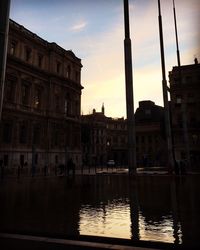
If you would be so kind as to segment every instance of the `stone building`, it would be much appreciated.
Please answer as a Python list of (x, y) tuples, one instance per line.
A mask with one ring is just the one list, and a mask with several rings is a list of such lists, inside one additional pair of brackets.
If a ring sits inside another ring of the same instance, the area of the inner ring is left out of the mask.
[(101, 112), (97, 112), (94, 108), (92, 114), (84, 115), (83, 114), (81, 118), (82, 124), (82, 146), (83, 160), (83, 164), (87, 166), (102, 166), (106, 164), (107, 157), (106, 146), (107, 139), (106, 130), (106, 121), (107, 119), (104, 113), (104, 106), (102, 106), (102, 108)]
[(154, 102), (150, 101), (140, 101), (137, 109), (135, 113), (136, 135), (136, 139), (137, 167), (160, 166), (165, 166), (167, 152), (166, 149), (166, 144), (164, 128), (164, 108), (155, 104)]
[(105, 117), (105, 112), (104, 105), (102, 105), (101, 112), (97, 112), (94, 108), (92, 114), (84, 115), (82, 117), (82, 143), (83, 157), (83, 161), (86, 166), (106, 166), (108, 160), (114, 160), (117, 165), (123, 165), (127, 164), (127, 139), (126, 135), (127, 131), (125, 121), (123, 118), (118, 118), (114, 119), (110, 117)]
[(26, 171), (32, 171), (41, 172), (44, 166), (48, 166), (48, 170), (52, 171), (57, 166), (66, 162), (69, 157), (72, 157), (77, 167), (81, 165), (81, 150), (80, 137), (81, 139), (80, 120), (81, 90), (82, 90), (81, 81), (81, 60), (70, 50), (66, 50), (62, 48), (55, 43), (49, 43), (30, 31), (10, 19), (9, 30), (8, 55), (7, 61), (3, 109), (1, 126), (0, 149), (0, 158), (8, 172), (15, 169), (19, 165)]
[(173, 131), (173, 136), (175, 156), (176, 160), (186, 159), (186, 144), (184, 138), (184, 132), (183, 121), (186, 120), (187, 125), (188, 145), (190, 157), (191, 166), (191, 170), (199, 170), (200, 164), (200, 65), (195, 57), (195, 63), (190, 65), (184, 65), (180, 67), (173, 67), (172, 71), (169, 74), (170, 87), (171, 103), (172, 125)]
[[(82, 116), (82, 139), (83, 157), (85, 157), (85, 164), (97, 165), (106, 165), (108, 160), (114, 160), (117, 167), (118, 166), (128, 166), (127, 135), (127, 121), (123, 118), (116, 118), (106, 117), (104, 113), (104, 107), (102, 107), (102, 112), (96, 112), (94, 109), (92, 114)], [(151, 101), (141, 101), (135, 113), (136, 133), (137, 167), (158, 166), (164, 166), (166, 161), (166, 142), (164, 132), (164, 109)]]
[(107, 121), (107, 143), (108, 159), (113, 159), (115, 162), (117, 166), (127, 166), (128, 164), (128, 160), (127, 141), (127, 126), (126, 121), (123, 117), (121, 118), (108, 118)]

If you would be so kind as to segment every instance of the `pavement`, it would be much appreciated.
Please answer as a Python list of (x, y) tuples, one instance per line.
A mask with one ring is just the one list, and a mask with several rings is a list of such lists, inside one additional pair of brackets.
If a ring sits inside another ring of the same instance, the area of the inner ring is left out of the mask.
[(83, 249), (83, 250), (87, 249), (102, 250), (108, 249), (119, 250), (145, 250), (180, 249), (184, 250), (188, 249), (192, 250), (194, 248), (184, 248), (179, 245), (175, 246), (171, 244), (151, 243), (148, 242), (138, 243), (134, 246), (134, 242), (129, 240), (108, 238), (101, 238), (93, 237), (84, 239), (84, 238), (80, 239), (52, 238), (44, 236), (39, 236), (16, 234), (4, 233), (0, 233), (0, 250), (13, 250), (17, 249), (24, 250), (66, 250)]

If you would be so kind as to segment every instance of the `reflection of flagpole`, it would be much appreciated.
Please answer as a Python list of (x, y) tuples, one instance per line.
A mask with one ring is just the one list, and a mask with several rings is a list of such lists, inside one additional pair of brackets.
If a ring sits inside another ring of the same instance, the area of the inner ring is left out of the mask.
[(7, 49), (8, 38), (9, 20), (10, 1), (10, 0), (0, 0), (0, 121), (1, 119), (3, 102), (4, 90), (5, 73), (6, 69)]
[(167, 142), (168, 158), (168, 169), (171, 173), (174, 167), (173, 155), (172, 146), (171, 127), (170, 123), (170, 119), (169, 106), (167, 89), (168, 89), (167, 85), (165, 69), (165, 65), (164, 48), (163, 35), (162, 24), (162, 20), (160, 4), (160, 0), (158, 0), (158, 10), (159, 14), (158, 16), (159, 26), (160, 44), (161, 59), (162, 73), (162, 81), (163, 95), (164, 107), (165, 125), (165, 130)]
[(124, 19), (125, 31), (124, 48), (125, 68), (126, 90), (126, 101), (127, 117), (127, 121), (128, 143), (128, 162), (129, 174), (135, 174), (136, 172), (136, 149), (135, 130), (134, 109), (133, 95), (133, 91), (132, 70), (132, 59), (131, 46), (131, 42), (129, 28), (129, 7), (128, 0), (124, 0)]

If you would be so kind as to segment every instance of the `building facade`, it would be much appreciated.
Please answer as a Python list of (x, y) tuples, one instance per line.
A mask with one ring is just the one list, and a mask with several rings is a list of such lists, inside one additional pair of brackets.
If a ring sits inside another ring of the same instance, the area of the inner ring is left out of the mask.
[[(128, 155), (127, 132), (127, 120), (123, 118), (116, 118), (106, 117), (104, 113), (104, 107), (102, 107), (102, 111), (97, 113), (94, 109), (92, 114), (82, 116), (82, 142), (83, 154), (85, 165), (90, 164), (94, 166), (105, 166), (108, 160), (114, 160), (116, 165), (120, 167), (128, 167)], [(141, 101), (135, 113), (136, 133), (136, 151), (137, 167), (156, 167), (165, 166), (167, 153), (166, 148), (166, 144), (164, 128), (164, 109), (151, 101)]]
[(10, 19), (8, 50), (4, 96), (2, 119), (1, 125), (0, 158), (8, 172), (16, 169), (19, 165), (27, 171), (41, 172), (44, 165), (48, 166), (49, 171), (53, 171), (56, 166), (60, 164), (65, 164), (69, 157), (72, 157), (77, 167), (81, 165), (81, 145), (80, 141), (81, 135), (80, 116), (81, 94), (82, 87), (81, 84), (81, 60), (70, 50), (66, 50), (62, 48), (55, 43), (49, 43), (30, 31)]
[(122, 166), (127, 165), (127, 130), (125, 120), (122, 118), (118, 118), (114, 119), (110, 117), (105, 117), (105, 112), (104, 105), (102, 105), (101, 112), (97, 112), (94, 108), (92, 114), (82, 116), (82, 143), (83, 157), (83, 161), (86, 166), (106, 166), (109, 160), (114, 160), (116, 166)]
[(164, 126), (164, 108), (155, 104), (154, 102), (150, 101), (140, 101), (139, 106), (135, 112), (136, 134), (136, 140), (137, 166), (140, 167), (152, 167), (152, 166), (156, 167), (165, 166), (167, 153)]
[[(180, 67), (173, 67), (172, 71), (169, 74), (170, 87), (171, 101), (171, 112), (172, 120), (173, 136), (175, 156), (176, 160), (182, 160), (187, 158), (186, 153), (186, 143), (184, 133), (186, 130), (188, 141), (188, 147), (191, 169), (192, 170), (199, 170), (200, 166), (200, 65), (195, 57), (195, 63), (190, 65), (184, 65)], [(184, 124), (182, 123), (186, 121), (186, 129), (184, 129)]]

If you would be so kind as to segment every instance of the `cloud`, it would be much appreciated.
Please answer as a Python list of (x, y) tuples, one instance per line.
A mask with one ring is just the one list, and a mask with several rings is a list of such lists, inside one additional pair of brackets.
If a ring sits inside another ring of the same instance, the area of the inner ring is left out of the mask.
[[(54, 41), (66, 49), (72, 49), (77, 56), (82, 59), (82, 84), (84, 88), (82, 95), (82, 108), (85, 114), (95, 108), (99, 112), (103, 102), (105, 103), (106, 115), (118, 117), (122, 116), (126, 114), (124, 67), (124, 51), (123, 47), (124, 31), (123, 5), (121, 1), (112, 0), (108, 1), (77, 0), (76, 5), (74, 1), (60, 0), (62, 4), (53, 6), (53, 12), (47, 11), (46, 6), (37, 19), (35, 17), (39, 10), (37, 7), (35, 12), (31, 13), (35, 8), (30, 8), (25, 11), (19, 5), (17, 18), (23, 24), (49, 41)], [(138, 106), (138, 101), (149, 99), (153, 101), (158, 105), (162, 105), (162, 78), (160, 56), (159, 31), (158, 22), (158, 10), (156, 1), (142, 0), (138, 1), (130, 0), (130, 29), (132, 44), (133, 68), (134, 100), (135, 108)], [(200, 32), (198, 28), (200, 17), (200, 9), (199, 0), (176, 0), (176, 8), (181, 64), (188, 64), (193, 63), (194, 55), (200, 58)], [(162, 1), (162, 13), (166, 71), (166, 77), (173, 66), (177, 64), (172, 3), (169, 1)], [(25, 0), (24, 4), (30, 2)], [(66, 9), (63, 4), (66, 2)], [(48, 18), (51, 12), (51, 19)], [(62, 24), (66, 22), (67, 26)], [(12, 4), (16, 4), (14, 0)]]
[(86, 21), (82, 21), (78, 23), (71, 27), (70, 30), (76, 32), (82, 31), (87, 25), (87, 22)]

